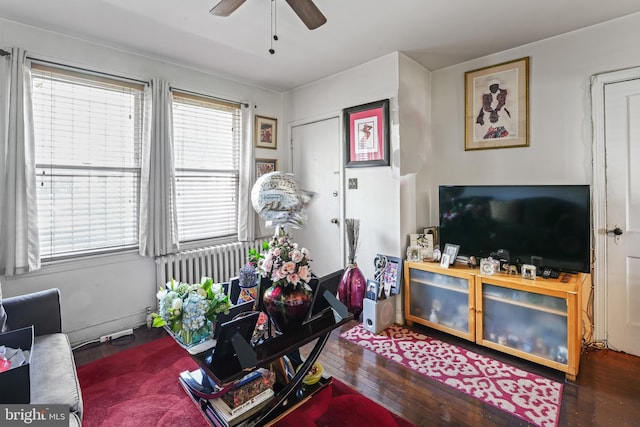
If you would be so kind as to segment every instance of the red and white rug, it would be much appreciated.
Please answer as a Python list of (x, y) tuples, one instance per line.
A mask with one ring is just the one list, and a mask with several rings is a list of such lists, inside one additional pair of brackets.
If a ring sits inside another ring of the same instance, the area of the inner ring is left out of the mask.
[(362, 325), (358, 325), (340, 335), (341, 337), (370, 350), (388, 359), (399, 363), (422, 374), (454, 388), (539, 427), (557, 427), (560, 410), (563, 384), (522, 370), (501, 362), (407, 329), (396, 324), (375, 335), (363, 329)]

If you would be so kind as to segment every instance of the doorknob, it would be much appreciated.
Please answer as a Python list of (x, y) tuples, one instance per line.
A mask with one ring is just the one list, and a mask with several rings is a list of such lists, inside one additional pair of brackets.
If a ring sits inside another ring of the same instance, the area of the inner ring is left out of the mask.
[(330, 219), (330, 223), (334, 224), (338, 224), (339, 222), (338, 218), (334, 218), (336, 217)]
[(614, 229), (610, 230), (607, 230), (606, 233), (612, 233), (616, 236), (619, 236), (623, 234), (623, 231), (620, 226), (615, 226)]

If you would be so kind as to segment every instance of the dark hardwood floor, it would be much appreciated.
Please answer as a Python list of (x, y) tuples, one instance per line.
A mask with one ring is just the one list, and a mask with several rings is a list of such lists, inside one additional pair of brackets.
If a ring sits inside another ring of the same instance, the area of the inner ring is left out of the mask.
[[(368, 350), (339, 338), (340, 332), (358, 324), (354, 321), (333, 332), (320, 358), (327, 372), (397, 414), (419, 426), (526, 426), (527, 423), (440, 383), (385, 359)], [(604, 349), (591, 349), (582, 353), (579, 375), (575, 383), (565, 382), (559, 426), (640, 426), (640, 358), (626, 354)], [(148, 342), (165, 335), (162, 329), (147, 330), (143, 327), (135, 330), (135, 339), (125, 337), (110, 344), (88, 345), (73, 351), (78, 366), (117, 352)], [(494, 358), (546, 377), (564, 382), (564, 374), (490, 350), (418, 325), (412, 328), (431, 336)], [(310, 349), (309, 345), (303, 348), (303, 354)]]

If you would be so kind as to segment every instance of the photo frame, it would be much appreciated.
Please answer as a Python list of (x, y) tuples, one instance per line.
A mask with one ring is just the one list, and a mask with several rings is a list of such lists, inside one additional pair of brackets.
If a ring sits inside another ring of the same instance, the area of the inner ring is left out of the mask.
[(527, 264), (523, 264), (521, 270), (521, 272), (522, 278), (526, 279), (535, 280), (536, 278), (536, 266), (534, 265)]
[(365, 298), (373, 301), (377, 301), (377, 297), (379, 292), (379, 283), (375, 281), (371, 280), (368, 280), (365, 292)]
[(445, 255), (447, 255), (448, 256), (450, 265), (454, 265), (456, 259), (460, 248), (460, 245), (451, 244), (447, 243), (444, 248), (444, 249), (442, 257), (443, 260)]
[(343, 110), (345, 150), (345, 167), (390, 166), (389, 143), (389, 99), (383, 100), (348, 108)]
[(409, 245), (406, 252), (406, 257), (407, 261), (413, 262), (417, 262), (422, 260), (422, 255), (421, 257), (422, 249), (420, 246), (414, 245)]
[(379, 291), (380, 295), (384, 291), (385, 298), (399, 293), (402, 282), (402, 260), (401, 258), (378, 254), (377, 257), (385, 257), (387, 261), (385, 266), (379, 279), (379, 284), (380, 288)]
[(465, 72), (465, 151), (498, 148), (529, 147), (529, 56), (519, 59), (471, 71)]
[(277, 159), (255, 158), (256, 175), (256, 179), (265, 174), (272, 172), (277, 171)]
[(450, 264), (450, 257), (448, 254), (444, 253), (441, 258), (440, 265), (441, 267), (445, 268), (449, 268)]
[(276, 149), (277, 147), (277, 119), (273, 118), (256, 115), (255, 117), (254, 142), (255, 147), (259, 148)]

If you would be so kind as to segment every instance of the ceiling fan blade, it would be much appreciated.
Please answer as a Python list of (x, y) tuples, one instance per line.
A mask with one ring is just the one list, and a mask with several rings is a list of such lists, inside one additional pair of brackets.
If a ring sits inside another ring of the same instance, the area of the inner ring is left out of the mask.
[(221, 16), (224, 17), (228, 16), (244, 3), (247, 0), (222, 0), (217, 4), (210, 10), (210, 14), (217, 16)]
[(290, 6), (303, 22), (310, 30), (317, 28), (326, 23), (327, 19), (315, 5), (312, 0), (286, 0)]

